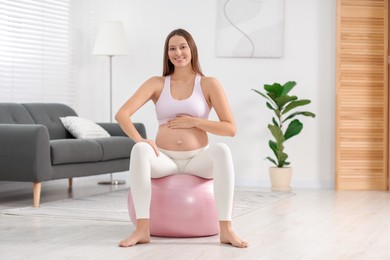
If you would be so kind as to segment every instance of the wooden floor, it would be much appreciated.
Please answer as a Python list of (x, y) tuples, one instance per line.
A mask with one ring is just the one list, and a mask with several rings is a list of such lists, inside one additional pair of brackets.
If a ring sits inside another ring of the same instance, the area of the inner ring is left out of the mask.
[[(118, 241), (126, 237), (134, 228), (125, 223), (62, 219), (56, 218), (8, 216), (0, 214), (0, 259), (8, 260), (13, 259), (57, 259), (94, 259), (141, 259), (183, 259), (187, 260), (196, 259), (208, 260), (221, 259), (286, 259), (290, 260), (297, 259), (390, 259), (390, 192), (338, 192), (331, 190), (294, 190), (296, 195), (234, 219), (234, 227), (240, 235), (249, 241), (250, 248), (240, 249), (221, 245), (217, 236), (192, 239), (153, 238), (151, 244), (141, 245), (131, 248), (117, 248)], [(89, 196), (117, 189), (116, 187), (97, 185), (97, 181), (109, 179), (108, 175), (75, 179), (73, 193), (68, 193), (66, 180), (49, 182), (43, 185), (42, 203), (73, 197)], [(0, 182), (0, 210), (31, 205), (31, 184), (23, 183)], [(127, 178), (123, 172), (113, 176), (117, 178)]]

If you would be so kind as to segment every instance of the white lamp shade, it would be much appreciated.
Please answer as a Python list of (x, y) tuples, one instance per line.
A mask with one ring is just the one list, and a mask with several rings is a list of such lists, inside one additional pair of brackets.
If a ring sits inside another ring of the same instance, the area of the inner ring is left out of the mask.
[(95, 55), (106, 55), (110, 56), (123, 55), (129, 55), (129, 50), (126, 42), (126, 38), (124, 28), (122, 22), (116, 21), (107, 21), (102, 23), (98, 31), (96, 39), (94, 48), (92, 54)]

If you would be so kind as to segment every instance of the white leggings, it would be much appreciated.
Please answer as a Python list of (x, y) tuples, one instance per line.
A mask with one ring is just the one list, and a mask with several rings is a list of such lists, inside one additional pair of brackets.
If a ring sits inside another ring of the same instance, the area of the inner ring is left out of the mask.
[(158, 157), (152, 147), (148, 144), (144, 142), (138, 142), (132, 149), (130, 160), (130, 186), (137, 219), (149, 219), (150, 215), (151, 189), (151, 178), (159, 178), (170, 175), (177, 174), (193, 174), (206, 179), (213, 179), (214, 193), (219, 219), (221, 221), (230, 221), (232, 213), (234, 188), (234, 169), (230, 150), (227, 145), (220, 143), (214, 144), (200, 149), (188, 151), (169, 151), (161, 149)]

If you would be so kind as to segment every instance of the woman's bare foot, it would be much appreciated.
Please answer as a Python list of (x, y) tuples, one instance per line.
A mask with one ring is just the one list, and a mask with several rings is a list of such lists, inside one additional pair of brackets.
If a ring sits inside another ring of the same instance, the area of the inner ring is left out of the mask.
[(230, 244), (233, 246), (241, 248), (245, 248), (248, 247), (248, 242), (243, 240), (232, 230), (231, 221), (220, 221), (220, 227), (221, 231), (220, 236), (220, 242), (224, 244)]
[(136, 229), (127, 239), (120, 241), (119, 246), (122, 247), (129, 247), (133, 246), (137, 244), (149, 243), (150, 241), (149, 220), (147, 219), (140, 219), (138, 220), (137, 221), (137, 225)]

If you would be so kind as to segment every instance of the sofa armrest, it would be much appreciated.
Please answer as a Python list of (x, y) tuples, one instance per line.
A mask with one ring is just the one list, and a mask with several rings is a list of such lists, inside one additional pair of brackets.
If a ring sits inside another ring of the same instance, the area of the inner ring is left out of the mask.
[[(121, 128), (118, 123), (96, 123), (105, 129), (111, 136), (127, 136), (126, 134)], [(142, 123), (134, 123), (134, 127), (135, 126), (137, 130), (143, 138), (147, 138), (146, 130), (144, 124)]]
[(39, 182), (49, 180), (51, 179), (51, 165), (49, 139), (49, 133), (47, 128), (43, 125), (27, 124), (0, 124), (0, 180), (9, 181), (24, 181)]

